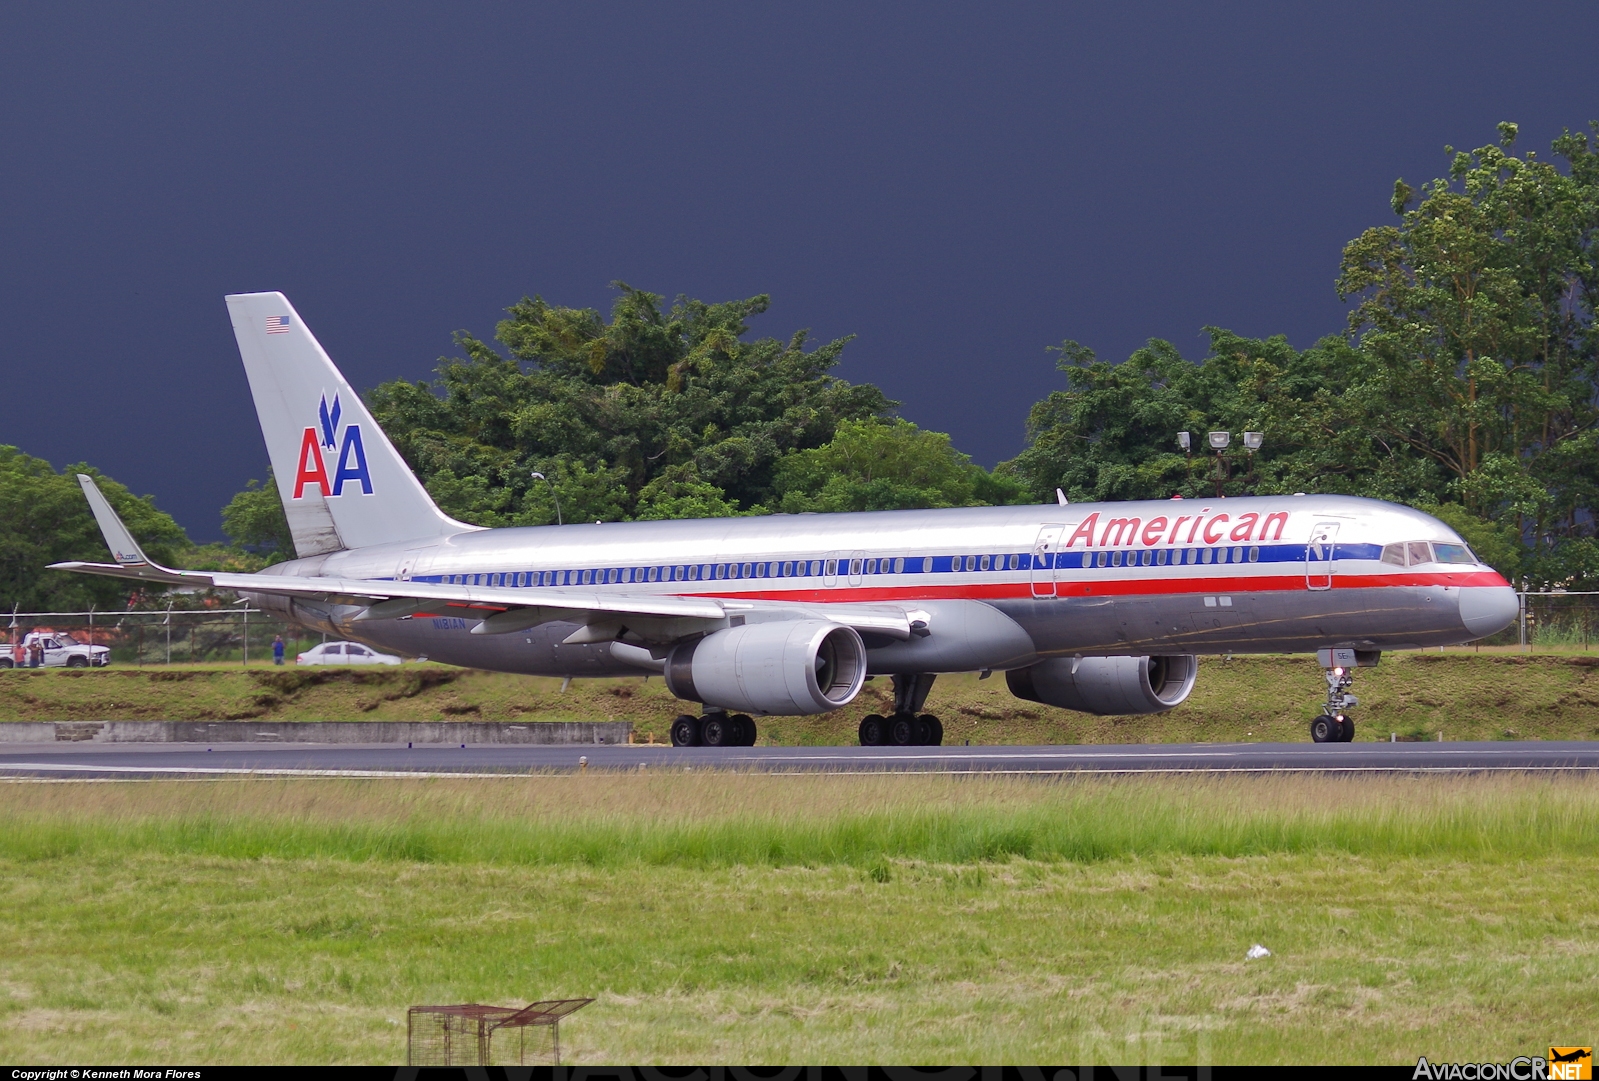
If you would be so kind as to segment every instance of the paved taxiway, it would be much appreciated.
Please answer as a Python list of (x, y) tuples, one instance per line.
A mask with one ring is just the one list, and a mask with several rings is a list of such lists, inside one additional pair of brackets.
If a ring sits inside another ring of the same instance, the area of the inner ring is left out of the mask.
[(1461, 742), (1453, 743), (1257, 744), (1202, 744), (917, 748), (783, 747), (743, 749), (675, 748), (649, 745), (587, 746), (425, 745), (412, 748), (391, 745), (223, 744), (8, 744), (0, 755), (0, 778), (136, 778), (233, 775), (322, 776), (500, 775), (576, 771), (585, 757), (590, 770), (725, 768), (753, 771), (862, 773), (911, 772), (1034, 774), (1357, 772), (1445, 772), (1599, 770), (1599, 742)]

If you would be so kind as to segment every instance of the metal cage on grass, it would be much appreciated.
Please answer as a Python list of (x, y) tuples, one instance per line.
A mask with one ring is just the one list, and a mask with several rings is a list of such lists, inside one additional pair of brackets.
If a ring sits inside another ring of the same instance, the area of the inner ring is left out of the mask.
[(408, 1010), (408, 1066), (525, 1065), (531, 1062), (560, 1063), (559, 1021), (592, 1002), (591, 998), (538, 1001), (521, 1008), (473, 1004), (414, 1006)]

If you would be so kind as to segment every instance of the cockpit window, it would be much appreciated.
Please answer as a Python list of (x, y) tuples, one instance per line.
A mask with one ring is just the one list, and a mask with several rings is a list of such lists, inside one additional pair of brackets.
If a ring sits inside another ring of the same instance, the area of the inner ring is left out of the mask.
[(1451, 543), (1406, 542), (1384, 546), (1381, 558), (1382, 562), (1399, 566), (1414, 566), (1431, 562), (1462, 564), (1476, 564), (1481, 563), (1465, 544)]
[(1438, 562), (1465, 564), (1474, 564), (1479, 561), (1465, 544), (1441, 543), (1433, 545)]

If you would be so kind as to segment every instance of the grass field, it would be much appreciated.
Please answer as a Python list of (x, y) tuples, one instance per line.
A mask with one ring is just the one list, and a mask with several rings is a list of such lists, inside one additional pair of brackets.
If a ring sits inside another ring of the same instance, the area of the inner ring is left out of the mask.
[[(579, 680), (563, 693), (560, 680), (497, 674), (423, 664), (376, 671), (223, 666), (0, 671), (0, 720), (222, 719), (327, 720), (632, 720), (640, 740), (665, 741), (672, 718), (684, 710), (657, 679)], [(1303, 741), (1326, 687), (1314, 661), (1303, 656), (1202, 657), (1198, 683), (1189, 701), (1168, 714), (1102, 719), (1022, 701), (1011, 696), (1000, 673), (985, 681), (974, 675), (940, 676), (927, 707), (945, 721), (946, 742), (982, 744), (1279, 741)], [(1591, 739), (1599, 737), (1599, 655), (1463, 652), (1394, 654), (1357, 676), (1357, 739), (1388, 739), (1391, 732), (1411, 738), (1480, 739)], [(889, 681), (877, 678), (848, 709), (820, 717), (762, 719), (763, 744), (853, 744), (862, 715), (892, 710)]]
[[(408, 1004), (591, 995), (599, 1000), (564, 1027), (567, 1061), (1386, 1062), (1500, 1060), (1557, 1042), (1591, 1042), (1599, 990), (1599, 910), (1591, 896), (1599, 861), (1599, 783), (1580, 778), (1029, 781), (940, 777), (835, 777), (656, 772), (423, 781), (0, 784), (0, 1058), (24, 1062), (403, 1062)], [(1257, 941), (1274, 955), (1245, 961)]]

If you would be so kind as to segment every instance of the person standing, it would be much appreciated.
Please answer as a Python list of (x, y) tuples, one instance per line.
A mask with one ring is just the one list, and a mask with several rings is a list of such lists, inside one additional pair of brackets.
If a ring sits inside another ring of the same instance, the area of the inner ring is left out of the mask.
[(281, 635), (275, 636), (272, 648), (274, 664), (280, 666), (284, 664), (285, 646)]
[(13, 667), (18, 669), (25, 666), (27, 658), (27, 652), (19, 635), (11, 650), (12, 654)]
[(30, 655), (30, 668), (38, 668), (43, 665), (44, 655), (44, 649), (42, 643), (36, 639), (29, 647)]

